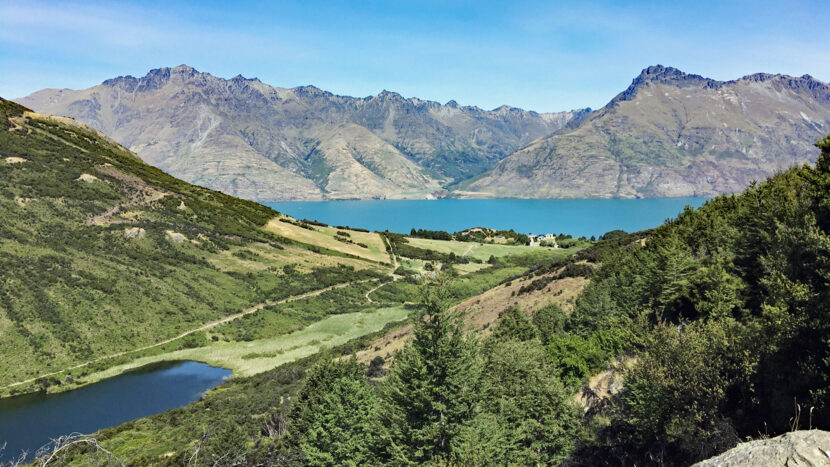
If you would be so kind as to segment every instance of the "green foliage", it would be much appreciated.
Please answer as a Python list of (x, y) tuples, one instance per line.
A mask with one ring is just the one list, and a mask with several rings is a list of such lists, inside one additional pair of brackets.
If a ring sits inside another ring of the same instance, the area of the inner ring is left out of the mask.
[(732, 422), (724, 414), (736, 387), (746, 382), (754, 363), (743, 360), (742, 353), (751, 349), (746, 340), (748, 335), (744, 327), (733, 320), (713, 321), (695, 323), (683, 329), (661, 323), (647, 336), (639, 362), (626, 376), (625, 390), (620, 397), (620, 415), (607, 430), (621, 444), (615, 448), (623, 455), (635, 459), (649, 459), (667, 464), (686, 463), (690, 460), (707, 458), (734, 445), (739, 439)]
[(504, 460), (496, 463), (505, 465), (556, 465), (568, 456), (572, 448), (574, 440), (580, 429), (581, 416), (578, 409), (571, 403), (572, 393), (564, 387), (555, 374), (554, 368), (546, 362), (543, 350), (531, 341), (505, 340), (494, 345), (487, 353), (483, 367), (479, 407), (482, 412), (492, 414), (499, 427), (494, 433), (490, 427), (479, 425), (480, 419), (473, 419), (478, 429), (485, 428), (489, 433), (479, 433), (478, 439), (492, 439), (495, 435), (504, 436), (502, 442), (510, 448), (503, 448), (496, 459)]
[(599, 241), (606, 240), (612, 240), (622, 238), (629, 234), (622, 230), (617, 230), (607, 232), (599, 237)]
[[(259, 227), (279, 214), (269, 208), (186, 183), (144, 163), (128, 151), (92, 130), (47, 117), (23, 116), (24, 108), (0, 99), (0, 119), (7, 130), (0, 131), (0, 154), (26, 160), (18, 164), (0, 163), (0, 286), (0, 318), (9, 323), (0, 342), (0, 386), (164, 340), (267, 300), (276, 300), (324, 286), (383, 274), (330, 267), (313, 268), (309, 274), (293, 274), (291, 264), (279, 275), (273, 255), (290, 264), (294, 259), (281, 245), (291, 243)], [(269, 325), (270, 334), (289, 331), (298, 323), (307, 323), (313, 313)], [(194, 336), (185, 341), (171, 343), (174, 348), (206, 344)], [(166, 232), (179, 232), (186, 240), (175, 244)], [(249, 338), (250, 334), (228, 334), (226, 339)], [(88, 183), (79, 178), (82, 174), (93, 175)], [(332, 312), (329, 306), (315, 317)], [(235, 268), (227, 268), (231, 258)]]
[(406, 239), (403, 235), (387, 232), (382, 233), (389, 241), (395, 254), (399, 256), (427, 261), (434, 261), (449, 262), (450, 255), (433, 250), (415, 247), (407, 243)]
[(609, 355), (603, 350), (595, 337), (585, 338), (571, 334), (551, 337), (547, 345), (547, 355), (555, 371), (564, 383), (570, 387), (576, 388), (584, 378), (590, 375), (595, 371), (604, 367), (608, 361)]
[(453, 235), (445, 231), (435, 230), (428, 230), (411, 228), (410, 237), (424, 238), (440, 240), (453, 240)]
[(201, 447), (200, 458), (194, 459), (197, 465), (211, 466), (216, 465), (234, 465), (242, 460), (247, 452), (247, 445), (249, 441), (248, 435), (243, 428), (232, 420), (228, 421), (207, 435), (204, 442)]
[(538, 335), (543, 345), (547, 345), (553, 338), (563, 332), (565, 323), (567, 319), (566, 313), (557, 304), (550, 304), (534, 312), (532, 319), (532, 324), (536, 327)]
[(294, 406), (289, 431), (296, 440), (305, 456), (306, 463), (313, 466), (364, 465), (371, 459), (370, 448), (373, 444), (371, 425), (371, 417), (375, 404), (375, 397), (371, 388), (366, 384), (364, 376), (364, 367), (352, 359), (338, 362), (324, 356), (311, 371), (303, 388), (298, 395), (297, 401)]
[[(739, 439), (763, 433), (774, 435), (794, 429), (794, 403), (811, 410), (812, 427), (830, 429), (830, 352), (827, 345), (830, 292), (830, 149), (827, 137), (817, 144), (823, 150), (815, 169), (807, 166), (788, 170), (737, 195), (720, 196), (696, 210), (688, 209), (648, 236), (644, 245), (620, 238), (628, 243), (602, 253), (603, 266), (577, 301), (564, 330), (572, 336), (562, 346), (553, 341), (549, 347), (561, 362), (570, 354), (592, 354), (595, 346), (612, 355), (627, 351), (638, 355), (608, 427), (593, 448), (602, 457), (625, 458), (627, 463), (688, 464), (728, 448)], [(567, 366), (575, 376), (588, 367), (579, 360)], [(598, 346), (585, 344), (598, 337)]]
[(414, 338), (395, 358), (386, 381), (381, 385), (377, 417), (379, 444), (379, 457), (387, 463), (413, 465), (431, 461), (450, 461), (453, 441), (464, 423), (472, 418), (476, 395), (475, 383), (478, 379), (477, 345), (474, 339), (465, 336), (458, 316), (445, 310), (445, 297), (442, 289), (434, 286), (425, 289), (424, 312), (414, 330)]
[(499, 340), (511, 340), (528, 341), (537, 337), (537, 329), (530, 323), (525, 315), (516, 307), (511, 307), (500, 314), (499, 320), (492, 333), (493, 338)]

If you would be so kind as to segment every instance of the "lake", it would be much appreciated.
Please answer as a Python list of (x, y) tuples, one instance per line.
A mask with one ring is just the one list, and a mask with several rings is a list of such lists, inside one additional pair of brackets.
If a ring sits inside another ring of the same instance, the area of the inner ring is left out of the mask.
[(126, 373), (76, 390), (52, 395), (30, 394), (0, 400), (0, 447), (6, 442), (6, 449), (0, 453), (0, 463), (14, 459), (24, 450), (32, 453), (55, 437), (78, 432), (88, 434), (101, 429), (182, 406), (199, 399), (204, 392), (216, 386), (232, 374), (230, 370), (212, 367), (198, 362), (187, 361), (159, 364)]
[(565, 233), (577, 236), (598, 236), (615, 228), (631, 232), (660, 226), (667, 218), (673, 218), (686, 206), (699, 207), (708, 198), (660, 198), (656, 199), (470, 199), (333, 201), (313, 202), (266, 202), (262, 204), (293, 217), (320, 221), (332, 225), (345, 225), (373, 230), (407, 233), (413, 228), (456, 232), (467, 228), (480, 226), (506, 230), (511, 228), (520, 233)]

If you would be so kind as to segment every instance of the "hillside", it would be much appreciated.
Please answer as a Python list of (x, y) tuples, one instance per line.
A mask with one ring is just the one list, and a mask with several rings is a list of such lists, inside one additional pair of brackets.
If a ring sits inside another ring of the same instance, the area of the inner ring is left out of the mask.
[(797, 78), (784, 75), (754, 74), (732, 81), (716, 81), (658, 65), (645, 69), (628, 88), (603, 108), (572, 124), (513, 153), (483, 175), (458, 187), (459, 193), (468, 196), (539, 198), (571, 198), (712, 196), (741, 191), (754, 180), (759, 180), (794, 165), (815, 161), (818, 154), (812, 143), (830, 130), (830, 86), (807, 75)]
[(822, 151), (815, 166), (793, 167), (736, 195), (721, 195), (698, 209), (688, 208), (659, 228), (603, 240), (573, 255), (558, 258), (513, 277), (449, 309), (438, 285), (427, 289), (424, 314), (410, 325), (385, 334), (358, 353), (359, 362), (317, 363), (284, 419), (287, 432), (263, 454), (248, 451), (242, 458), (272, 461), (297, 455), (312, 464), (353, 459), (383, 465), (436, 462), (478, 465), (689, 465), (727, 451), (710, 464), (757, 465), (765, 460), (776, 466), (791, 457), (824, 465), (825, 430), (829, 428), (828, 323), (830, 228), (830, 136), (816, 144)]
[(366, 98), (341, 97), (310, 86), (285, 89), (238, 76), (227, 81), (184, 65), (153, 70), (143, 77), (117, 77), (85, 90), (45, 89), (17, 101), (40, 112), (72, 117), (102, 132), (137, 153), (144, 161), (187, 181), (247, 199), (270, 201), (360, 198), (426, 198), (447, 183), (477, 175), (513, 151), (585, 115), (586, 111), (543, 114), (504, 106), (490, 111), (458, 105), (452, 101), (443, 105), (386, 91)]
[[(191, 405), (100, 431), (93, 437), (129, 464), (208, 465), (230, 457), (241, 465), (370, 463), (394, 465), (440, 459), (455, 463), (525, 465), (688, 465), (724, 452), (748, 438), (773, 436), (797, 429), (828, 429), (828, 271), (830, 244), (830, 139), (818, 142), (822, 152), (815, 165), (789, 169), (737, 195), (723, 195), (696, 209), (689, 208), (657, 229), (559, 249), (499, 244), (503, 256), (486, 259), (460, 241), (382, 234), (397, 267), (395, 280), (353, 282), (310, 296), (272, 302), (237, 320), (221, 323), (195, 341), (131, 359), (91, 377), (104, 377), (148, 363), (191, 358), (232, 368), (237, 376)], [(283, 217), (269, 220), (265, 229), (293, 239), (330, 246), (366, 232), (344, 232)], [(285, 335), (286, 320), (310, 314), (321, 323), (303, 327)], [(87, 461), (95, 452), (67, 450), (67, 463)], [(421, 300), (422, 308), (407, 323), (405, 303)], [(422, 283), (423, 274), (441, 269), (437, 281)], [(26, 156), (11, 152), (13, 166)], [(437, 232), (415, 231), (424, 237)]]
[[(0, 99), (0, 268), (3, 278), (0, 289), (0, 384), (6, 392), (10, 383), (29, 380), (79, 364), (166, 341), (249, 309), (331, 287), (378, 280), (389, 273), (389, 259), (378, 235), (354, 232), (366, 246), (344, 245), (317, 231), (299, 240), (291, 240), (265, 227), (270, 222), (295, 222), (266, 207), (183, 182), (141, 161), (137, 156), (96, 131), (70, 119), (33, 113), (19, 105)], [(282, 333), (325, 316), (309, 312), (303, 317), (283, 320)], [(204, 335), (193, 335), (189, 346), (198, 345)]]
[[(830, 395), (827, 304), (830, 297), (830, 135), (817, 142), (822, 151), (815, 166), (794, 167), (736, 195), (720, 196), (696, 210), (688, 209), (650, 234), (643, 243), (622, 239), (621, 249), (602, 258), (602, 266), (576, 301), (564, 332), (601, 350), (605, 357), (634, 357), (618, 398), (596, 406), (587, 419), (598, 427), (595, 440), (586, 445), (578, 457), (585, 465), (602, 465), (615, 458), (619, 464), (652, 464), (687, 465), (727, 450), (748, 437), (773, 436), (799, 429), (830, 429)], [(592, 351), (570, 352), (571, 369), (591, 367)]]

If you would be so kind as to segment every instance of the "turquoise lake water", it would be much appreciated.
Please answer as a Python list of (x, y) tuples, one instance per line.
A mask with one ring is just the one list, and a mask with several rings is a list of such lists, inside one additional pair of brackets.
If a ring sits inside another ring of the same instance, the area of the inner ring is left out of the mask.
[(662, 198), (656, 199), (490, 199), (396, 200), (297, 202), (267, 202), (263, 204), (294, 217), (320, 221), (332, 225), (345, 225), (373, 230), (409, 233), (411, 228), (418, 228), (453, 232), (479, 226), (536, 234), (549, 233), (565, 233), (577, 236), (598, 236), (615, 228), (631, 232), (656, 227), (664, 223), (665, 219), (674, 218), (686, 206), (699, 207), (707, 198)]
[(0, 465), (17, 457), (24, 451), (29, 453), (27, 460), (33, 460), (32, 453), (58, 436), (79, 433), (89, 434), (101, 429), (182, 406), (198, 399), (204, 392), (216, 386), (232, 374), (230, 370), (212, 367), (198, 362), (186, 361), (155, 365), (137, 370), (68, 392), (50, 395), (40, 393), (0, 399), (0, 447), (6, 442), (6, 448), (0, 454)]

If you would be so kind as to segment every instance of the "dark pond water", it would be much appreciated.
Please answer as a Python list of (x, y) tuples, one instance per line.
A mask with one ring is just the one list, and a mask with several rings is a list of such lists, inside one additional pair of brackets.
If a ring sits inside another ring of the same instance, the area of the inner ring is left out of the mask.
[(167, 363), (146, 367), (72, 391), (55, 395), (34, 394), (0, 399), (0, 447), (6, 442), (6, 448), (0, 455), (0, 463), (16, 458), (22, 451), (34, 452), (55, 437), (76, 432), (88, 434), (101, 429), (182, 406), (196, 400), (206, 391), (216, 386), (232, 374), (230, 370), (212, 367), (198, 362), (187, 361)]
[(411, 228), (418, 228), (453, 232), (478, 226), (502, 229), (512, 229), (522, 233), (565, 233), (577, 236), (598, 236), (611, 230), (620, 229), (631, 232), (660, 226), (667, 218), (674, 218), (686, 206), (699, 207), (707, 198), (661, 198), (657, 199), (479, 199), (405, 200), (331, 201), (315, 202), (265, 202), (264, 204), (293, 217), (320, 221), (332, 225), (345, 225), (373, 230), (409, 233)]

